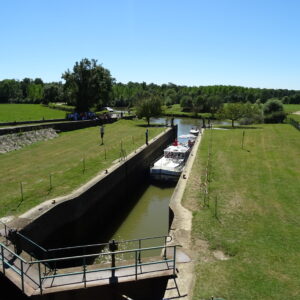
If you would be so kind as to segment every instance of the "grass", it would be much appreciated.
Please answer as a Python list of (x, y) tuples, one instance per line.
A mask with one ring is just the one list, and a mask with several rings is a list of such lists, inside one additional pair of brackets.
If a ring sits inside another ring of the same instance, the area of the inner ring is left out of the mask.
[(65, 118), (66, 112), (64, 111), (49, 108), (39, 104), (0, 104), (0, 122), (11, 122), (32, 121), (45, 119), (61, 119)]
[(288, 118), (294, 119), (295, 120), (299, 122), (300, 122), (300, 115), (294, 114), (289, 114)]
[[(0, 217), (12, 214), (17, 215), (22, 213), (45, 200), (61, 195), (67, 194), (110, 166), (114, 160), (120, 158), (121, 148), (121, 144), (127, 154), (145, 143), (145, 123), (142, 121), (129, 121), (122, 120), (105, 126), (104, 145), (100, 145), (100, 136), (99, 127), (94, 127), (60, 134), (58, 138), (51, 140), (36, 143), (17, 151), (0, 155)], [(165, 129), (161, 127), (149, 127), (149, 140)], [(22, 182), (24, 199), (21, 203), (21, 191), (20, 182)], [(50, 173), (52, 182), (52, 189), (50, 189)]]
[[(200, 253), (196, 268), (196, 281), (193, 299), (209, 299), (212, 295), (232, 300), (291, 299), (300, 299), (300, 245), (299, 241), (300, 209), (299, 201), (300, 189), (300, 144), (299, 131), (287, 123), (278, 125), (260, 125), (255, 129), (218, 130), (206, 131), (200, 147), (184, 197), (184, 204), (193, 210), (193, 237), (196, 245), (207, 244), (201, 241), (207, 241), (209, 247), (201, 246), (195, 249)], [(200, 177), (204, 181), (210, 140), (212, 146), (211, 169), (211, 181), (209, 185), (209, 207), (204, 205), (203, 192), (200, 187)], [(220, 250), (229, 256), (229, 260), (219, 260), (215, 258), (213, 250)], [(244, 149), (241, 148), (243, 130), (245, 131)], [(215, 215), (215, 202), (217, 198), (217, 219)]]
[(284, 104), (283, 107), (284, 105), (284, 109), (286, 113), (292, 113), (298, 111), (300, 111), (300, 104)]

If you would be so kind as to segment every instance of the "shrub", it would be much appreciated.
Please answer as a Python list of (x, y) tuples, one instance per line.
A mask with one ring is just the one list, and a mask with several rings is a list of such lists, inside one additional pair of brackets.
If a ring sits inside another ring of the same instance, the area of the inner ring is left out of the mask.
[(283, 105), (281, 101), (277, 99), (270, 99), (264, 104), (263, 111), (264, 115), (264, 119), (265, 123), (282, 123), (284, 120), (286, 116)]

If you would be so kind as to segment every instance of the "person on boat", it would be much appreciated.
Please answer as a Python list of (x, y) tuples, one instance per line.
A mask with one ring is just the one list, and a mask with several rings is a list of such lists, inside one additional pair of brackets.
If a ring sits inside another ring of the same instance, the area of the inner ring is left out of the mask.
[(173, 146), (178, 146), (178, 142), (176, 137), (173, 143)]

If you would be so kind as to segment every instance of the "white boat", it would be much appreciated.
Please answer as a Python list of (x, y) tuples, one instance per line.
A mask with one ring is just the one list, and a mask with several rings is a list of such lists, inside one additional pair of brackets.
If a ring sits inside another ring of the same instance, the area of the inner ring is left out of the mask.
[(199, 133), (199, 129), (195, 128), (196, 129), (192, 128), (190, 131), (190, 133), (197, 136)]
[(176, 142), (172, 145), (168, 146), (164, 151), (164, 155), (154, 163), (150, 170), (150, 177), (156, 180), (169, 181), (177, 181), (179, 178), (185, 165), (185, 163), (189, 155), (193, 142), (190, 141), (187, 145), (179, 144)]

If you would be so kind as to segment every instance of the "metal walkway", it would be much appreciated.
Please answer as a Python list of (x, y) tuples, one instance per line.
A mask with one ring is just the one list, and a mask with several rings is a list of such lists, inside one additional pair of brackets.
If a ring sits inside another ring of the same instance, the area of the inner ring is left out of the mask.
[[(53, 257), (53, 253), (57, 253), (61, 251), (68, 251), (91, 248), (107, 245), (102, 251), (92, 254), (63, 257), (38, 260), (33, 258), (23, 251), (18, 255), (14, 244), (9, 241), (6, 234), (0, 243), (0, 272), (10, 280), (29, 297), (35, 295), (53, 293), (69, 290), (85, 288), (93, 286), (107, 285), (160, 277), (172, 278), (176, 278), (176, 251), (177, 245), (167, 245), (168, 240), (168, 236), (141, 239), (117, 242), (113, 241), (109, 243), (46, 250)], [(142, 247), (142, 243), (153, 239), (163, 239), (164, 242), (162, 246), (150, 247)], [(118, 250), (118, 246), (126, 243), (132, 243), (139, 245), (133, 249)], [(77, 267), (57, 268), (58, 264), (76, 261)], [(42, 249), (44, 249), (32, 241), (21, 235), (19, 236)]]

